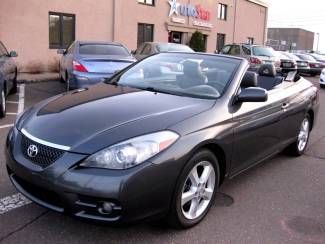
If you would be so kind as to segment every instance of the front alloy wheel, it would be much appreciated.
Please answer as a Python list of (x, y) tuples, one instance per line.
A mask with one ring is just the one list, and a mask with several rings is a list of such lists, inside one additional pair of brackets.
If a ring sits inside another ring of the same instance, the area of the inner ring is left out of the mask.
[(208, 150), (202, 150), (195, 154), (185, 167), (180, 177), (180, 181), (178, 183), (168, 219), (171, 225), (178, 228), (187, 228), (193, 226), (201, 221), (205, 216), (209, 210), (212, 204), (219, 181), (219, 169), (218, 162), (214, 154)]
[(308, 115), (306, 115), (302, 122), (298, 133), (297, 140), (293, 143), (287, 148), (289, 153), (290, 154), (294, 156), (301, 156), (305, 151), (306, 150), (310, 134), (311, 128), (310, 116)]
[(302, 123), (301, 126), (300, 131), (298, 136), (298, 140), (297, 144), (299, 152), (300, 151), (304, 151), (305, 147), (306, 148), (309, 137), (310, 128), (309, 119), (307, 118), (305, 118)]

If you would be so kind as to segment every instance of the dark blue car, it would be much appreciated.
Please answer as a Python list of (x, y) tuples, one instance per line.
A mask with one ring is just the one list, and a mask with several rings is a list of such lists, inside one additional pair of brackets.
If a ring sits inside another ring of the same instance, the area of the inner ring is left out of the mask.
[(61, 81), (67, 83), (67, 90), (85, 87), (104, 81), (106, 78), (110, 78), (114, 73), (126, 67), (136, 61), (136, 60), (127, 49), (122, 44), (113, 42), (97, 42), (75, 41), (65, 50), (60, 49), (57, 53), (63, 55), (60, 61), (60, 73)]
[(15, 63), (12, 58), (17, 57), (17, 53), (14, 51), (8, 52), (6, 48), (0, 40), (0, 118), (1, 118), (5, 117), (6, 113), (6, 99), (7, 95), (18, 92), (17, 91), (17, 68)]

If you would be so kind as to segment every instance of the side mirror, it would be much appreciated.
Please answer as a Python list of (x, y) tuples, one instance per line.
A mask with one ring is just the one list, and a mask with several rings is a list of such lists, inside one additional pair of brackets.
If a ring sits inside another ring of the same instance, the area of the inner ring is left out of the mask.
[(268, 97), (267, 91), (265, 89), (257, 87), (249, 87), (251, 88), (246, 88), (242, 89), (240, 93), (237, 95), (236, 100), (237, 104), (239, 102), (263, 102), (267, 101)]
[(57, 52), (57, 54), (64, 55), (65, 54), (65, 50), (63, 49), (58, 49)]
[(18, 55), (16, 51), (11, 51), (9, 54), (10, 57), (18, 57)]

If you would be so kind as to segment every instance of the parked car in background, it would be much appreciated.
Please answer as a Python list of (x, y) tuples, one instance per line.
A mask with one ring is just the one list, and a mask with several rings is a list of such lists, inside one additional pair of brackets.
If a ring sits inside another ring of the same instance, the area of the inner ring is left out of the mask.
[(281, 63), (281, 69), (282, 73), (287, 73), (293, 71), (297, 71), (297, 64), (296, 60), (287, 56), (283, 53), (278, 51), (276, 51), (277, 54), (280, 59)]
[(321, 88), (325, 88), (325, 69), (323, 69), (320, 76), (320, 86)]
[(297, 53), (295, 53), (296, 56), (303, 60), (308, 61), (309, 66), (310, 68), (310, 72), (308, 73), (312, 76), (320, 75), (323, 68), (325, 68), (325, 65), (320, 62), (319, 62), (313, 57), (307, 54)]
[(322, 62), (320, 63), (325, 64), (325, 56), (323, 55), (318, 54), (314, 53), (309, 53), (307, 54), (311, 56), (315, 59), (317, 60), (315, 61)]
[[(8, 174), (14, 186), (31, 200), (49, 209), (84, 219), (102, 221), (108, 223), (126, 223), (151, 218), (165, 218), (170, 225), (179, 228), (191, 227), (203, 220), (213, 203), (219, 188), (225, 178), (232, 178), (240, 173), (286, 149), (294, 156), (300, 156), (306, 150), (310, 133), (317, 118), (319, 106), (318, 90), (310, 81), (298, 76), (279, 80), (272, 64), (261, 65), (258, 73), (247, 71), (249, 64), (245, 59), (236, 57), (196, 53), (161, 53), (149, 57), (123, 70), (106, 82), (73, 92), (68, 92), (34, 106), (23, 114), (8, 133), (5, 154)], [(166, 62), (183, 67), (177, 75), (165, 69)]]
[(6, 113), (6, 99), (9, 94), (12, 94), (17, 92), (17, 67), (13, 59), (15, 57), (17, 57), (17, 53), (14, 51), (8, 52), (6, 48), (2, 42), (0, 40), (0, 118), (1, 118), (5, 117)]
[(220, 53), (222, 54), (243, 57), (245, 58), (249, 61), (250, 65), (250, 70), (253, 71), (257, 72), (259, 68), (262, 64), (273, 64), (275, 67), (277, 72), (281, 72), (281, 62), (279, 58), (273, 48), (259, 45), (241, 44), (231, 44), (229, 45), (225, 45), (222, 49)]
[(103, 81), (107, 78), (109, 78), (116, 72), (123, 69), (129, 65), (136, 61), (136, 60), (127, 49), (122, 44), (114, 42), (103, 42), (75, 41), (65, 50), (59, 49), (57, 54), (62, 54), (62, 57), (60, 61), (60, 73), (61, 81), (67, 83), (67, 90), (72, 89), (80, 88), (95, 84)]
[(152, 42), (145, 42), (139, 46), (136, 50), (132, 52), (136, 59), (140, 60), (144, 58), (153, 54), (164, 52), (194, 52), (189, 46), (181, 44), (172, 43)]
[(295, 61), (297, 64), (297, 69), (298, 73), (303, 74), (308, 74), (310, 73), (310, 69), (308, 61), (302, 60), (300, 58), (293, 54), (288, 52), (281, 52), (282, 54), (290, 59), (295, 60)]

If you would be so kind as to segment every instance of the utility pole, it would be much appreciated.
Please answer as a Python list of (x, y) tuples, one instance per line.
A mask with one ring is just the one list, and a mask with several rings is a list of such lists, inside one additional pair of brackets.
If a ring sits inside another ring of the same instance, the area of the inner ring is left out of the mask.
[(318, 37), (317, 42), (317, 54), (319, 51), (319, 43), (320, 37), (320, 33), (316, 33)]

